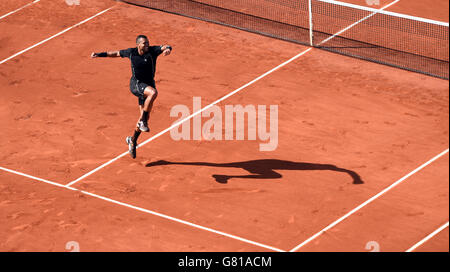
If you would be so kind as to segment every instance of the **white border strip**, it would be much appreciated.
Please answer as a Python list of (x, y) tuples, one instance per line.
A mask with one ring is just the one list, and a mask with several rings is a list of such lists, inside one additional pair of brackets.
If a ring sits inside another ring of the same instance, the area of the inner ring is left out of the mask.
[(65, 186), (61, 184), (36, 177), (16, 171), (2, 167), (0, 167), (0, 170), (26, 177), (35, 180), (39, 181), (62, 188), (64, 188), (82, 193), (86, 195), (125, 207), (146, 213), (156, 216), (160, 217), (192, 227), (213, 233), (246, 243), (254, 245), (260, 247), (279, 252), (284, 252), (286, 251), (274, 247), (253, 241), (234, 235), (230, 234), (210, 228), (206, 227), (173, 217), (160, 213), (118, 201), (105, 197), (92, 193)]
[[(171, 130), (172, 129), (177, 127), (186, 121), (190, 119), (211, 107), (216, 104), (224, 100), (240, 91), (250, 85), (256, 82), (298, 58), (314, 48), (309, 48), (281, 64), (270, 70), (258, 77), (237, 89), (231, 92), (219, 99), (201, 109), (185, 118), (179, 121), (143, 142), (136, 147), (138, 148), (150, 142)], [(85, 174), (79, 178), (67, 184), (66, 186), (71, 186), (85, 178), (93, 174), (108, 165), (129, 153), (128, 151), (123, 153), (115, 158), (103, 164), (91, 171)]]
[(23, 6), (19, 8), (4, 15), (0, 16), (0, 20), (4, 18), (21, 10), (29, 6), (41, 1), (42, 0), (34, 0), (34, 1)]
[(422, 169), (436, 160), (449, 152), (448, 148), (430, 160), (420, 166), (391, 185), (380, 192), (368, 200), (358, 206), (337, 220), (330, 224), (326, 227), (303, 242), (289, 251), (292, 252), (296, 251), (310, 242), (318, 237), (322, 234), (335, 226), (347, 218), (378, 198), (387, 192), (401, 183), (408, 178)]
[(89, 21), (94, 18), (112, 9), (112, 7), (109, 8), (104, 10), (87, 19), (84, 20), (54, 35), (40, 42), (21, 51), (1, 61), (0, 60), (0, 64), (2, 64), (9, 60), (26, 52), (54, 38), (59, 36), (64, 33), (84, 23)]
[(398, 17), (411, 20), (423, 22), (437, 25), (449, 27), (449, 23), (418, 17), (408, 15), (399, 13), (387, 11), (381, 11), (381, 12), (377, 9), (357, 5), (338, 1), (332, 0), (318, 0), (316, 1), (323, 2), (338, 5), (366, 11), (379, 13), (391, 16)]
[(411, 252), (415, 250), (415, 249), (423, 244), (429, 240), (443, 230), (448, 227), (449, 227), (449, 222), (447, 222), (432, 233), (413, 246), (406, 251), (407, 252)]

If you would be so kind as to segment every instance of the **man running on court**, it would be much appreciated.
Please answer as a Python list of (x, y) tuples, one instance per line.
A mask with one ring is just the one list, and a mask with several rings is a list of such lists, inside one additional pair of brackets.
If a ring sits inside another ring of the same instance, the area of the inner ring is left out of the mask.
[(117, 51), (111, 51), (91, 54), (91, 58), (102, 57), (116, 57), (129, 58), (131, 62), (132, 75), (130, 81), (130, 90), (134, 95), (138, 97), (139, 108), (141, 113), (132, 137), (127, 137), (126, 141), (129, 147), (129, 152), (133, 159), (136, 157), (136, 152), (137, 140), (141, 132), (149, 132), (148, 124), (149, 116), (158, 93), (156, 88), (154, 79), (156, 68), (156, 62), (157, 58), (161, 53), (165, 56), (169, 55), (173, 49), (170, 45), (150, 46), (148, 38), (144, 35), (139, 35), (136, 39), (136, 47)]

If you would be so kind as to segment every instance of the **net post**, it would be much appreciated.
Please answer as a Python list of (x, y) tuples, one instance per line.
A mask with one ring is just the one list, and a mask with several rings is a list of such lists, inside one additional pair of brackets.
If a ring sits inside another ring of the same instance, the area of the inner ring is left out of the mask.
[(313, 25), (312, 8), (312, 0), (308, 0), (308, 4), (309, 20), (309, 32), (310, 46), (312, 47), (314, 46), (313, 39)]

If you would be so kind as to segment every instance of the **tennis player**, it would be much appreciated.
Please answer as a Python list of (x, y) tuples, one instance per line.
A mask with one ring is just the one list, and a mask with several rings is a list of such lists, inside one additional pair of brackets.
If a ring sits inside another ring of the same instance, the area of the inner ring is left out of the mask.
[(156, 68), (156, 60), (159, 55), (167, 56), (171, 53), (172, 49), (171, 45), (150, 46), (148, 38), (144, 35), (139, 35), (136, 39), (136, 47), (126, 49), (118, 51), (111, 51), (91, 54), (91, 58), (102, 57), (115, 57), (130, 58), (132, 74), (130, 81), (130, 90), (132, 94), (138, 97), (138, 102), (140, 110), (140, 117), (138, 120), (133, 136), (125, 138), (129, 148), (129, 152), (132, 158), (136, 158), (136, 149), (138, 137), (140, 136), (141, 132), (149, 132), (148, 122), (153, 105), (158, 93), (156, 88), (154, 79)]

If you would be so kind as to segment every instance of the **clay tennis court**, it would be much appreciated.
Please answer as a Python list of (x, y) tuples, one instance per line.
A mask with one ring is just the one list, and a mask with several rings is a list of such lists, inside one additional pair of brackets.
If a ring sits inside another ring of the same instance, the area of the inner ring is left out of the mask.
[[(81, 0), (79, 5), (69, 5), (63, 0), (41, 0), (0, 19), (0, 240), (0, 251), (71, 251), (70, 242), (76, 242), (80, 251), (223, 251), (231, 252), (278, 251), (449, 251), (449, 154), (449, 84), (446, 80), (332, 53), (227, 27), (110, 0)], [(202, 108), (215, 102), (222, 109), (227, 105), (278, 105), (278, 145), (274, 151), (260, 152), (260, 140), (173, 140), (169, 132), (159, 134), (171, 127), (177, 119), (169, 115), (174, 105), (185, 105), (192, 110), (193, 97), (201, 97)], [(90, 59), (91, 52), (109, 51), (134, 47), (137, 34), (147, 34), (151, 44), (170, 44), (174, 49), (172, 55), (158, 58), (156, 82), (159, 93), (149, 121), (151, 132), (141, 136), (136, 160), (128, 156), (125, 138), (132, 132), (139, 114), (136, 98), (129, 91), (130, 64), (128, 59), (114, 58)], [(387, 10), (448, 23), (448, 0), (422, 1), (398, 1)], [(2, 0), (0, 4), (0, 17), (34, 1), (26, 0)], [(227, 176), (228, 183), (217, 182), (216, 175)], [(365, 1), (353, 0), (347, 2), (365, 6)], [(391, 2), (380, 1), (380, 7)]]

